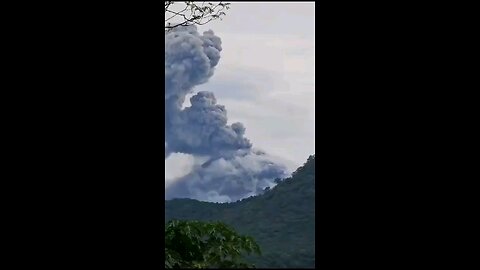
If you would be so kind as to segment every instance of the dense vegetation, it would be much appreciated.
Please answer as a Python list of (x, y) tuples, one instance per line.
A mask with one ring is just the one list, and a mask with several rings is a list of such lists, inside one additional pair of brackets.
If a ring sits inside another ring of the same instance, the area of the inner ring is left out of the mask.
[(244, 255), (252, 253), (261, 254), (259, 246), (251, 237), (238, 235), (232, 228), (222, 223), (217, 222), (213, 223), (208, 223), (196, 221), (182, 221), (172, 220), (168, 222), (165, 231), (165, 269), (178, 268), (249, 268), (255, 266), (244, 261)]
[(313, 268), (315, 264), (315, 156), (311, 156), (306, 163), (295, 172), (292, 177), (281, 181), (274, 189), (266, 190), (264, 194), (255, 197), (251, 197), (234, 203), (224, 204), (209, 203), (186, 199), (166, 200), (165, 213), (166, 222), (173, 219), (209, 221), (221, 221), (231, 226), (239, 233), (253, 237), (259, 245), (263, 255), (248, 257), (248, 261), (259, 267), (298, 268)]

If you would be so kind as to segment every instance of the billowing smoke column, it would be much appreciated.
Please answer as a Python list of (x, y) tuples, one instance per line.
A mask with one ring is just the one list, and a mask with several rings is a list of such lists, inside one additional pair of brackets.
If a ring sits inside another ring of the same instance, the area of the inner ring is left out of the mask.
[(190, 154), (195, 156), (208, 157), (208, 161), (196, 167), (188, 174), (166, 188), (165, 199), (180, 198), (190, 198), (206, 201), (229, 202), (257, 194), (267, 186), (274, 186), (274, 178), (281, 178), (286, 176), (286, 168), (269, 160), (266, 154), (252, 150), (252, 145), (248, 139), (244, 137), (245, 129), (241, 123), (227, 124), (227, 113), (225, 107), (218, 104), (213, 93), (203, 91), (196, 94), (190, 98), (191, 106), (181, 109), (187, 95), (193, 92), (193, 87), (206, 82), (212, 75), (220, 59), (221, 41), (211, 30), (200, 35), (195, 26), (177, 27), (165, 34), (165, 159), (172, 153), (181, 153)]

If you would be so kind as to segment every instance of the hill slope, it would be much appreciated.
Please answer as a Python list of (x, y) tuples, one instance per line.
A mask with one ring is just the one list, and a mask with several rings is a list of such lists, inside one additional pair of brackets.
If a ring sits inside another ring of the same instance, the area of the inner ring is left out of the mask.
[(232, 226), (240, 233), (254, 237), (261, 247), (263, 256), (249, 259), (259, 267), (313, 268), (315, 264), (315, 156), (311, 156), (306, 163), (295, 172), (292, 177), (284, 180), (271, 190), (267, 190), (264, 194), (233, 203), (225, 204), (210, 203), (187, 199), (176, 199), (165, 202), (165, 218), (166, 222), (171, 219), (183, 219), (209, 221), (221, 221)]

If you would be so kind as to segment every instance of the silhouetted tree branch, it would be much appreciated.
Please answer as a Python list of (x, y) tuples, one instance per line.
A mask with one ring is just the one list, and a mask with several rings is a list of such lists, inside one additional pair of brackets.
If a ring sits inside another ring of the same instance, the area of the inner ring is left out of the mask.
[(226, 15), (225, 11), (229, 9), (230, 3), (218, 2), (213, 3), (211, 2), (178, 1), (165, 1), (165, 31), (169, 31), (169, 30), (179, 26), (183, 26), (195, 24), (196, 25), (204, 25), (215, 19), (222, 19), (222, 16)]

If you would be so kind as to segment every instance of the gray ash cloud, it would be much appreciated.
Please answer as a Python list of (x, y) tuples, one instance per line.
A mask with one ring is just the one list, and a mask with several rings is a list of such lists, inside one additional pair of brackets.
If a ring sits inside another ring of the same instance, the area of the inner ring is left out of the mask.
[(228, 124), (227, 111), (223, 105), (219, 105), (213, 93), (204, 91), (194, 94), (190, 99), (191, 106), (182, 108), (188, 94), (192, 94), (195, 86), (205, 83), (214, 73), (215, 68), (219, 62), (222, 49), (220, 38), (210, 31), (199, 34), (195, 26), (178, 27), (165, 34), (165, 159), (172, 153), (182, 153), (205, 157), (209, 157), (208, 161), (196, 167), (187, 175), (177, 180), (166, 189), (165, 198), (168, 199), (184, 197), (207, 201), (234, 201), (248, 196), (257, 194), (266, 187), (274, 185), (273, 179), (286, 176), (286, 168), (269, 160), (268, 155), (252, 150), (252, 143), (244, 137), (245, 127), (240, 123)]

